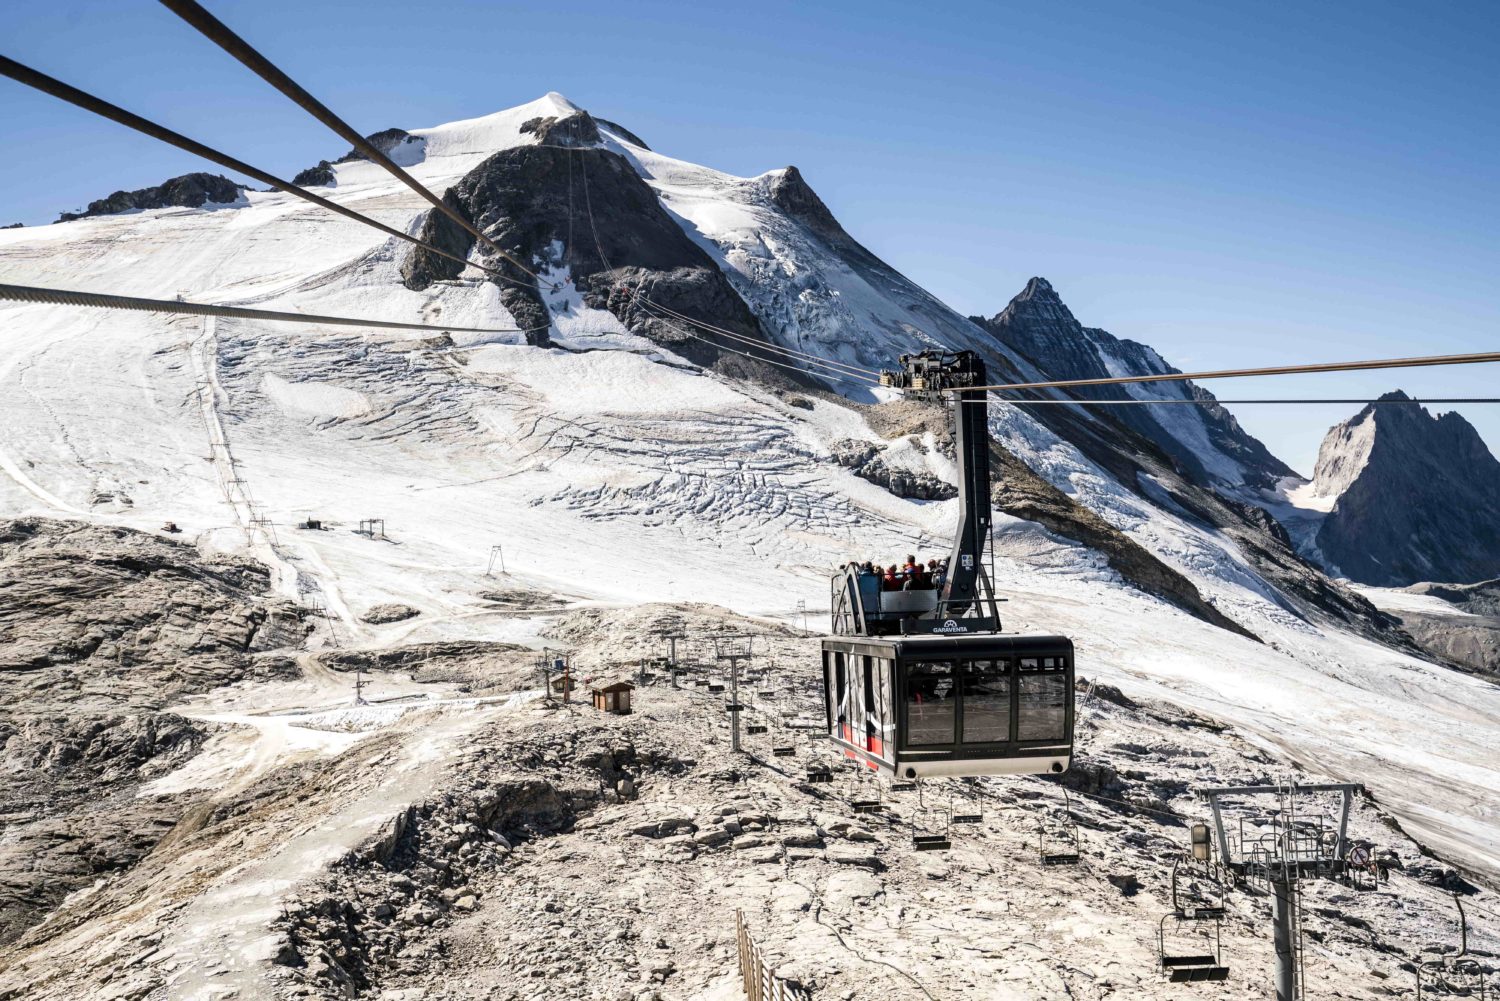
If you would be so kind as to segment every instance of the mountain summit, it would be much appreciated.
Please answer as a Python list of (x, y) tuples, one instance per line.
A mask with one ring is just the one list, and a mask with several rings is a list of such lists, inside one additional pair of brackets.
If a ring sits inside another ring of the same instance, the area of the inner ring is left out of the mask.
[(1327, 562), (1352, 579), (1379, 586), (1403, 586), (1417, 581), (1474, 582), (1500, 576), (1500, 465), (1472, 426), (1455, 411), (1436, 417), (1400, 391), (1388, 393), (1327, 433), (1320, 450), (1311, 491), (1315, 496), (1337, 498), (1315, 539)]
[[(1180, 401), (1160, 407), (1129, 406), (1109, 408), (1109, 417), (1152, 441), (1195, 480), (1235, 493), (1267, 488), (1293, 472), (1267, 451), (1263, 444), (1243, 430), (1233, 416), (1217, 404), (1211, 393), (1191, 383), (1145, 383), (1116, 386), (1084, 387), (1071, 391), (1077, 398), (1101, 400)], [(1135, 374), (1179, 373), (1148, 345), (1116, 337), (1104, 329), (1083, 327), (1047, 279), (1034, 276), (1001, 312), (990, 318), (970, 317), (1003, 344), (1028, 359), (1052, 379), (1063, 380), (1105, 378)], [(1179, 402), (1190, 399), (1200, 402), (1192, 407)]]

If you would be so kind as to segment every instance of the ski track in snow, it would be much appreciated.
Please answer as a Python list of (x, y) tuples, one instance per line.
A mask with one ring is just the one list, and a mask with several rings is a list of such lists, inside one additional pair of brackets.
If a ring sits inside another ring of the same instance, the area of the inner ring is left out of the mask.
[[(258, 539), (250, 551), (285, 571), (284, 593), (320, 593), (342, 630), (358, 641), (525, 636), (527, 628), (485, 611), (483, 570), (491, 544), (503, 543), (512, 578), (587, 602), (707, 601), (753, 615), (791, 617), (798, 601), (826, 608), (829, 568), (846, 559), (945, 550), (956, 506), (902, 502), (830, 461), (833, 440), (875, 437), (858, 413), (819, 399), (809, 411), (684, 368), (681, 360), (592, 316), (563, 292), (551, 302), (560, 343), (584, 354), (500, 342), (440, 347), (418, 338), (222, 320), (195, 358), (189, 326), (153, 316), (18, 305), (0, 306), (0, 325), (12, 333), (0, 358), (0, 412), (9, 427), (0, 445), (0, 514), (70, 514), (153, 531), (170, 518), (203, 543), (244, 550), (250, 500), (224, 494), (227, 472), (251, 485), (280, 542)], [(1087, 554), (1058, 547), (1047, 570), (1001, 558), (998, 584), (1016, 597), (1007, 610), (1010, 626), (1075, 636), (1082, 674), (1218, 716), (1301, 761), (1312, 774), (1364, 782), (1417, 835), (1456, 859), (1500, 876), (1500, 697), (1495, 687), (1290, 616), (1227, 541), (1139, 498), (1014, 407), (996, 406), (991, 427), (1037, 471), (1183, 571), (1213, 603), (1267, 640), (1264, 645), (1225, 633), (1120, 586)], [(155, 211), (0, 233), (0, 261), (11, 281), (170, 298), (180, 287), (196, 299), (475, 326), (512, 326), (491, 284), (450, 281), (418, 294), (399, 285), (400, 251), (362, 228), (254, 191), (240, 209)], [(922, 339), (960, 345), (975, 329), (903, 282), (882, 289), (830, 260), (803, 229), (754, 199), (763, 179), (731, 179), (632, 147), (627, 152), (784, 344), (873, 367)], [(499, 147), (521, 141), (519, 122), (562, 108), (554, 99), (430, 131), (416, 176), (440, 190)], [(370, 164), (341, 164), (331, 198), (407, 227), (419, 220), (425, 204)], [(368, 606), (393, 599), (442, 614), (387, 628), (357, 622)], [(101, 475), (128, 486), (131, 503), (94, 504), (91, 487)], [(291, 407), (266, 385), (319, 386), (318, 406)], [(355, 535), (356, 522), (385, 517), (389, 541)], [(312, 514), (330, 530), (302, 533), (291, 526)], [(321, 858), (328, 844), (309, 834), (303, 859)], [(42, 419), (30, 398), (48, 398), (57, 419)], [(354, 819), (375, 802), (358, 801), (341, 818)], [(204, 393), (195, 371), (213, 374)]]

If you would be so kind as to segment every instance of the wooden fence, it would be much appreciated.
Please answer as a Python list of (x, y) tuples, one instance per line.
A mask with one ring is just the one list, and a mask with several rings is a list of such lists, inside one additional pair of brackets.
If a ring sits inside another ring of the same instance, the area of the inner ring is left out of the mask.
[(812, 995), (799, 984), (781, 979), (776, 976), (772, 967), (766, 963), (762, 952), (752, 939), (741, 911), (736, 910), (736, 920), (739, 966), (746, 998), (750, 1001), (812, 1001)]

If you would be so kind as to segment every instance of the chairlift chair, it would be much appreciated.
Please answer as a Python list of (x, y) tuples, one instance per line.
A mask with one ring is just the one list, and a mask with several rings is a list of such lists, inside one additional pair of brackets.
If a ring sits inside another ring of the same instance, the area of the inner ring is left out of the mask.
[[(1222, 957), (1222, 915), (1203, 919), (1183, 917), (1176, 913), (1169, 913), (1163, 917), (1159, 925), (1158, 948), (1160, 966), (1172, 982), (1222, 981), (1227, 979), (1229, 970)], [(1172, 934), (1168, 934), (1168, 924), (1172, 924)]]
[(951, 816), (944, 808), (918, 806), (912, 816), (912, 840), (914, 851), (943, 851), (951, 848)]
[(1421, 1001), (1425, 998), (1465, 998), (1474, 1001), (1492, 1001), (1500, 996), (1500, 989), (1491, 985), (1483, 967), (1476, 959), (1464, 958), (1445, 958), (1428, 961), (1417, 965), (1417, 1000)]
[(1071, 800), (1067, 788), (1063, 786), (1064, 808), (1060, 813), (1053, 811), (1043, 814), (1038, 823), (1038, 850), (1041, 863), (1046, 866), (1072, 865), (1081, 862), (1081, 836), (1077, 824), (1072, 815)]
[(1485, 967), (1467, 953), (1467, 921), (1460, 893), (1454, 892), (1452, 896), (1459, 915), (1460, 945), (1456, 954), (1416, 963), (1417, 998), (1466, 998), (1475, 1001), (1496, 1001), (1500, 996), (1500, 989), (1490, 983)]
[(950, 796), (950, 809), (953, 824), (980, 824), (983, 820), (982, 802), (977, 787), (971, 784), (972, 780), (964, 786), (965, 791), (957, 791)]
[(1174, 913), (1186, 920), (1196, 920), (1221, 917), (1225, 912), (1225, 884), (1222, 872), (1216, 864), (1188, 858), (1180, 858), (1174, 861), (1171, 878), (1171, 888)]
[(807, 782), (813, 784), (825, 784), (832, 783), (834, 778), (832, 769), (827, 764), (814, 763), (807, 766), (805, 774)]
[(855, 787), (848, 800), (848, 805), (851, 811), (858, 814), (878, 813), (882, 806), (880, 784), (872, 772), (860, 765), (862, 774), (856, 776)]

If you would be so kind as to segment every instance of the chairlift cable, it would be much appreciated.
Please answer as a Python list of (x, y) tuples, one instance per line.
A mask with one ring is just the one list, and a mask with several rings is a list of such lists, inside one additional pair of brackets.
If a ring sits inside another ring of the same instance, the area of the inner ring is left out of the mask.
[(499, 279), (528, 288), (528, 283), (511, 277), (500, 270), (460, 257), (312, 192), (215, 149), (103, 100), (0, 54), (0, 74), (78, 107), (254, 179), (321, 207), (464, 266), (477, 268)]
[(195, 0), (159, 0), (162, 4), (295, 103), (352, 145), (363, 156), (392, 175), (500, 256), (541, 284), (543, 279), (509, 254), (476, 226), (401, 167), (224, 24)]
[(0, 300), (190, 315), (208, 315), (236, 319), (426, 331), (441, 333), (522, 334), (545, 328), (478, 328), (403, 322), (350, 317), (265, 310), (176, 300), (162, 300), (85, 291), (0, 284)]

